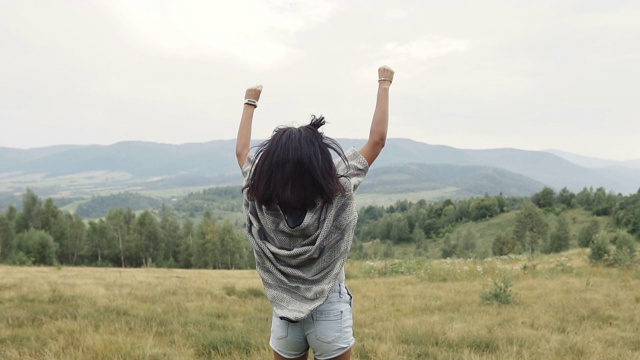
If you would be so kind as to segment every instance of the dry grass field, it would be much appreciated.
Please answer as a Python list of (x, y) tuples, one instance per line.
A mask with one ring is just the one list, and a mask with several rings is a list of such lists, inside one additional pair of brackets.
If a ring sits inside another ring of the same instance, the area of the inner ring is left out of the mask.
[[(534, 262), (520, 256), (475, 260), (442, 260), (426, 262), (414, 260), (387, 262), (351, 262), (347, 269), (348, 283), (355, 297), (355, 337), (354, 359), (640, 359), (640, 271), (590, 266), (585, 250), (573, 250), (567, 253), (542, 257)], [(196, 270), (14, 267), (0, 266), (0, 359), (271, 359), (269, 345), (270, 308), (256, 271), (210, 271)], [(506, 273), (513, 282), (510, 294), (515, 303), (508, 305), (484, 304), (479, 294), (495, 289), (494, 279), (502, 279)]]

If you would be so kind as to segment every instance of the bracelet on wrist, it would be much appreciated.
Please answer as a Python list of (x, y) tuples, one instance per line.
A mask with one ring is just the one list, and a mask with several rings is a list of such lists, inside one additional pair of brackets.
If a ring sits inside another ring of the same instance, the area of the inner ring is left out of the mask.
[(391, 84), (392, 83), (392, 79), (386, 78), (380, 78), (379, 77), (378, 82), (385, 81), (387, 81)]
[(253, 99), (245, 99), (244, 104), (245, 105), (249, 105), (255, 107), (253, 108), (257, 108), (258, 104), (258, 101)]

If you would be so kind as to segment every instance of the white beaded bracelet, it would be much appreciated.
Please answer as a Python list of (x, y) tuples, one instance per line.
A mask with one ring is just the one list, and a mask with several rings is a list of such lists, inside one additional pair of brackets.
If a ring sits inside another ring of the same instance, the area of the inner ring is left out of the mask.
[(258, 101), (253, 99), (245, 99), (245, 100), (244, 104), (247, 105), (254, 106), (252, 107), (257, 108), (258, 104)]

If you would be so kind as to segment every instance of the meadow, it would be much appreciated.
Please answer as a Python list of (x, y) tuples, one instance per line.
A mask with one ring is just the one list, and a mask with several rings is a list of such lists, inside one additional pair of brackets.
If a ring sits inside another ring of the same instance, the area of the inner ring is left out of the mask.
[[(587, 250), (577, 249), (560, 254), (542, 256), (534, 260), (524, 256), (512, 256), (473, 260), (454, 259), (440, 260), (350, 261), (347, 267), (347, 282), (354, 294), (355, 336), (354, 359), (639, 359), (640, 352), (640, 270), (601, 267), (588, 264)], [(268, 345), (271, 311), (257, 273), (251, 270), (236, 271), (57, 267), (18, 267), (0, 266), (0, 359), (270, 359), (273, 355)], [(507, 278), (514, 285), (506, 290), (507, 301), (490, 303), (481, 300), (481, 295), (494, 292)]]

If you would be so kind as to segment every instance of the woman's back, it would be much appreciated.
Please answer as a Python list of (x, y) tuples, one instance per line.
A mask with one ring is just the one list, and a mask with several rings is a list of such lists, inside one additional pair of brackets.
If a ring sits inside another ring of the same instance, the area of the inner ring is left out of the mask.
[[(255, 154), (250, 154), (251, 129), (253, 117), (262, 89), (261, 85), (248, 89), (237, 138), (236, 155), (244, 177), (243, 193), (247, 235), (253, 247), (256, 264), (268, 297), (273, 307), (272, 329), (270, 342), (276, 359), (305, 359), (311, 346), (317, 359), (350, 359), (350, 348), (354, 345), (352, 312), (353, 298), (345, 284), (344, 268), (353, 239), (358, 215), (353, 195), (367, 173), (369, 166), (378, 156), (385, 144), (388, 124), (388, 107), (389, 89), (394, 73), (390, 68), (382, 66), (378, 71), (378, 94), (368, 141), (359, 151), (353, 148), (344, 153), (337, 143), (318, 131), (325, 123), (323, 117), (313, 117), (310, 124), (299, 128), (281, 127), (276, 129), (270, 139), (260, 145)], [(338, 153), (338, 160), (334, 162), (330, 152)]]

